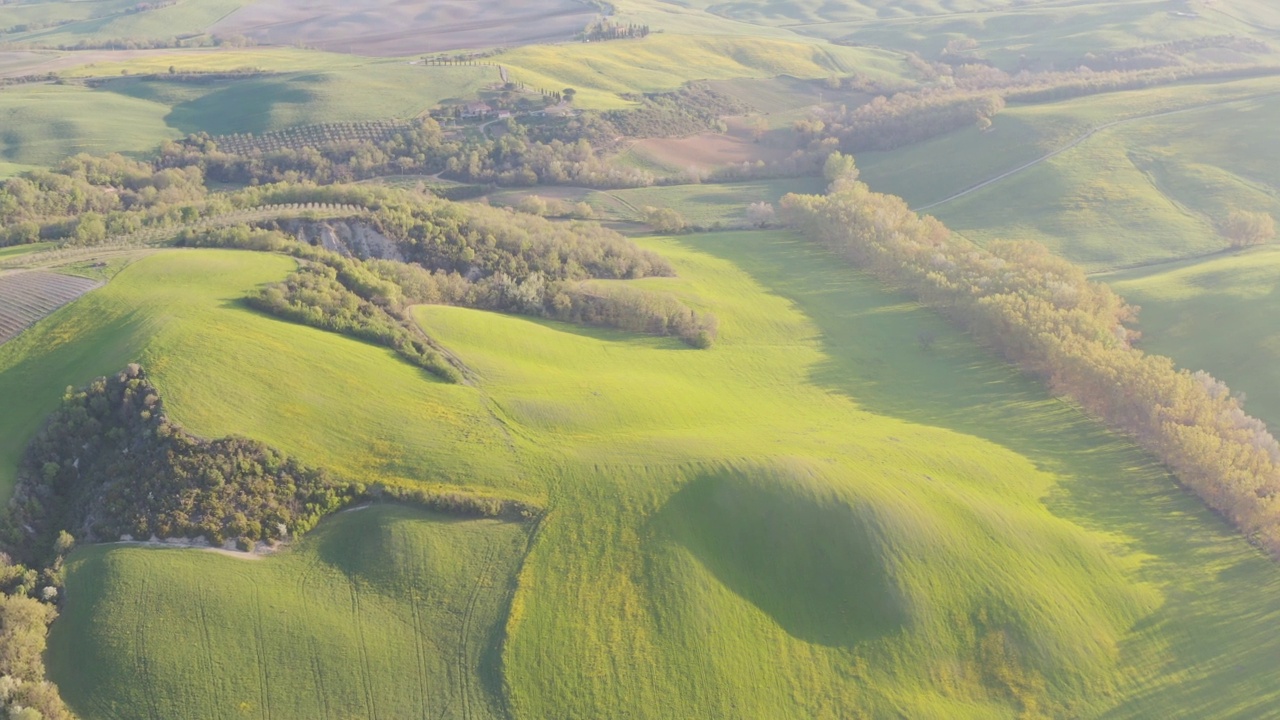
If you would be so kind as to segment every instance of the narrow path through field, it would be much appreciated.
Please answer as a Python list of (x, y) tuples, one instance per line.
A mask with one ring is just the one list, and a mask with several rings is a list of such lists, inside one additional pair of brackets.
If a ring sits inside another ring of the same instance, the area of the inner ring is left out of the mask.
[(620, 205), (634, 213), (634, 220), (639, 221), (642, 215), (640, 209), (628, 201), (609, 191), (599, 191), (601, 195), (609, 197)]
[(474, 657), (470, 652), (469, 643), (473, 631), (475, 611), (484, 589), (488, 583), (488, 578), (498, 554), (497, 542), (491, 542), (488, 553), (466, 605), (460, 626), (458, 665), (459, 688), (463, 720), (471, 720), (475, 717), (472, 705), (473, 681), (471, 674), (471, 663)]
[(914, 212), (923, 212), (941, 206), (1002, 181), (1051, 159), (1080, 145), (1100, 132), (1121, 125), (1156, 118), (1170, 116), (1202, 109), (1269, 97), (1280, 96), (1280, 92), (1270, 92), (1193, 105), (1181, 108), (1139, 115), (1114, 121), (1097, 126), (1063, 146), (1029, 162), (967, 188), (941, 200), (914, 208)]

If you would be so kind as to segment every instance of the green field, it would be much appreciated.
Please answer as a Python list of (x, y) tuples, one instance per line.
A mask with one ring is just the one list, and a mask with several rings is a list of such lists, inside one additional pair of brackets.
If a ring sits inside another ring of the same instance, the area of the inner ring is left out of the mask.
[[(20, 452), (42, 418), (54, 409), (66, 385), (78, 386), (135, 360), (143, 362), (170, 403), (173, 417), (198, 434), (215, 437), (238, 433), (256, 437), (309, 461), (356, 477), (466, 483), (516, 489), (538, 487), (518, 474), (508, 432), (484, 408), (484, 399), (459, 386), (435, 382), (424, 372), (399, 361), (394, 352), (256, 314), (238, 302), (256, 286), (282, 278), (295, 262), (279, 256), (224, 252), (170, 252), (152, 256), (127, 267), (111, 283), (52, 315), (50, 319), (0, 347), (0, 392), (16, 410), (0, 414), (0, 494), (8, 495)], [(301, 374), (288, 368), (310, 368)]]
[(791, 41), (745, 37), (657, 34), (635, 41), (524, 47), (501, 54), (498, 61), (511, 67), (514, 78), (535, 87), (558, 88), (567, 85), (579, 90), (574, 104), (592, 108), (624, 107), (627, 103), (618, 94), (674, 90), (688, 81), (739, 78), (769, 78), (784, 75), (810, 79), (859, 72), (875, 77), (896, 77), (905, 70), (899, 55), (870, 48), (843, 47), (804, 41)]
[(31, 85), (0, 90), (0, 162), (30, 166), (53, 165), (68, 156), (82, 152), (101, 154), (109, 152), (144, 153), (152, 151), (165, 139), (178, 137), (182, 134), (164, 122), (170, 108), (156, 102), (71, 86)]
[(47, 0), (42, 2), (17, 3), (0, 7), (0, 27), (11, 27), (22, 24), (41, 24), (50, 26), (16, 33), (5, 38), (11, 42), (44, 46), (74, 45), (81, 41), (101, 41), (127, 38), (136, 39), (161, 39), (202, 34), (205, 29), (222, 17), (245, 4), (247, 0), (181, 0), (175, 4), (144, 12), (127, 12), (138, 4), (129, 0)]
[(340, 69), (290, 73), (207, 83), (191, 83), (123, 77), (94, 88), (72, 85), (32, 85), (0, 90), (0, 162), (30, 166), (51, 165), (76, 152), (148, 154), (164, 140), (200, 131), (212, 134), (257, 133), (308, 124), (414, 118), (445, 100), (467, 99), (498, 78), (493, 67), (428, 67), (387, 63)]
[[(51, 317), (0, 351), (0, 390), (23, 410), (4, 417), (3, 467), (11, 468), (32, 424), (51, 407), (64, 387), (139, 358), (149, 367), (172, 416), (206, 436), (241, 432), (356, 477), (444, 481), (546, 497), (549, 506), (506, 621), (501, 686), (514, 717), (601, 717), (620, 707), (640, 709), (638, 717), (1010, 717), (1036, 707), (1052, 716), (1244, 713), (1276, 700), (1271, 664), (1240, 659), (1262, 657), (1278, 648), (1257, 639), (1279, 610), (1280, 573), (1127, 444), (1038, 390), (935, 319), (782, 233), (727, 233), (644, 241), (676, 262), (681, 277), (638, 282), (680, 294), (721, 317), (721, 342), (708, 352), (669, 339), (644, 338), (450, 307), (422, 307), (421, 322), (478, 375), (476, 387), (444, 385), (400, 362), (390, 352), (243, 310), (236, 302), (250, 287), (281, 276), (293, 262), (244, 252), (170, 251), (134, 263), (106, 286)], [(226, 698), (214, 684), (192, 685), (187, 671), (157, 669), (178, 662), (168, 639), (179, 599), (205, 596), (206, 578), (234, 572), (226, 611), (253, 623), (253, 588), (301, 582), (296, 558), (324, 545), (329, 525), (290, 556), (249, 563), (184, 550), (92, 549), (75, 558), (72, 622), (117, 629), (90, 635), (75, 651), (57, 634), (50, 662), (88, 717), (146, 717), (149, 711), (129, 709), (144, 694), (215, 718)], [(266, 675), (279, 683), (252, 695), (254, 673), (303, 632), (292, 623), (277, 633), (257, 632), (262, 647), (220, 648), (213, 661), (237, 668), (221, 688), (246, 687), (252, 697), (320, 697), (310, 668)], [(127, 688), (112, 669), (84, 677), (72, 656), (135, 658)], [(358, 697), (360, 673), (323, 695)], [(312, 599), (321, 617), (338, 618), (350, 607)], [(314, 717), (272, 702), (271, 717)], [(351, 646), (349, 626), (333, 640), (333, 654)], [(413, 682), (386, 703), (413, 702)], [(938, 334), (928, 352), (916, 340), (922, 330)]]
[(51, 249), (55, 245), (52, 243), (35, 243), (31, 244), (7, 247), (0, 247), (0, 261), (13, 259), (26, 254)]
[[(0, 504), (12, 496), (23, 452), (67, 390), (141, 362), (172, 420), (202, 438), (250, 437), (341, 480), (502, 496), (546, 510), (531, 522), (464, 519), (388, 502), (345, 510), (270, 556), (124, 543), (80, 546), (65, 560), (65, 587), (44, 663), (62, 695), (83, 720), (425, 718), (595, 720), (599, 718), (1224, 719), (1275, 717), (1280, 706), (1280, 568), (1133, 445), (992, 355), (966, 333), (790, 232), (743, 230), (747, 204), (825, 189), (815, 177), (618, 189), (509, 185), (476, 200), (510, 206), (529, 195), (580, 203), (672, 262), (676, 276), (626, 280), (627, 287), (669, 294), (720, 322), (715, 346), (697, 350), (678, 340), (450, 306), (414, 306), (408, 315), (468, 371), (456, 385), (409, 364), (393, 350), (252, 311), (244, 298), (298, 269), (298, 260), (277, 254), (148, 246), (0, 248), (0, 267), (36, 266), (105, 282), (0, 346)], [(590, 137), (620, 152), (602, 160), (664, 176), (787, 157), (800, 134), (793, 121), (869, 97), (829, 78), (855, 75), (896, 87), (951, 84), (926, 67), (950, 41), (972, 41), (974, 55), (1005, 69), (1074, 69), (1087, 54), (1225, 34), (1280, 44), (1280, 10), (1272, 0), (614, 0), (615, 21), (651, 25), (647, 38), (522, 46), (509, 42), (474, 65), (448, 67), (289, 46), (60, 51), (56, 44), (201, 36), (247, 0), (182, 0), (150, 10), (132, 0), (21, 0), (0, 5), (0, 77), (57, 70), (62, 81), (0, 87), (0, 179), (78, 153), (123, 152), (145, 160), (162, 141), (192, 133), (260, 133), (303, 125), (415, 118), (437, 105), (494, 96), (501, 65), (515, 84), (576, 91), (569, 109), (626, 109), (642, 94), (702, 81), (752, 109), (689, 138)], [(1219, 223), (1235, 208), (1280, 216), (1280, 76), (1171, 85), (1032, 105), (1011, 103), (985, 132), (974, 127), (855, 160), (872, 189), (901, 196), (979, 244), (1002, 238), (1041, 241), (1141, 306), (1142, 348), (1212, 374), (1248, 396), (1247, 411), (1280, 428), (1280, 245), (1226, 253)], [(350, 10), (354, 41), (426, 42), (358, 2)], [(706, 233), (639, 235), (643, 207), (671, 207)], [(423, 154), (370, 181), (409, 188), (441, 180)], [(1280, 54), (1212, 48), (1185, 53), (1176, 63), (1280, 63)], [(500, 140), (487, 164), (521, 183), (523, 157)], [(425, 10), (457, 23), (476, 3), (451, 0)], [(394, 200), (374, 217), (393, 226), (410, 216)], [(652, 127), (691, 129), (683, 119), (655, 117)], [(70, 477), (71, 460), (41, 470)], [(449, 136), (484, 136), (475, 123)]]
[[(905, 4), (888, 0), (799, 0), (785, 3), (751, 0), (673, 2), (669, 0), (628, 0), (619, 3), (623, 16), (634, 15), (656, 25), (674, 21), (682, 33), (702, 19), (722, 32), (757, 33), (763, 28), (831, 39), (842, 39), (862, 45), (915, 52), (933, 58), (950, 40), (967, 38), (976, 41), (978, 54), (1009, 70), (1028, 60), (1040, 70), (1052, 64), (1068, 64), (1088, 51), (1098, 52), (1203, 36), (1229, 34), (1273, 39), (1280, 24), (1280, 11), (1265, 0), (1245, 0), (1231, 3), (1161, 2), (1150, 0), (1019, 2), (1012, 0), (924, 0)], [(1191, 11), (1196, 17), (1180, 16), (1174, 13)]]
[[(1122, 267), (1214, 252), (1225, 245), (1216, 228), (1232, 207), (1280, 212), (1280, 175), (1269, 130), (1280, 103), (1280, 80), (1265, 78), (1225, 83), (1194, 84), (1096, 96), (1043, 105), (1014, 106), (997, 116), (990, 131), (965, 130), (893, 152), (859, 155), (864, 177), (876, 190), (901, 195), (978, 243), (997, 238), (1037, 240), (1092, 270)], [(1116, 122), (1055, 157), (943, 205), (932, 204), (1071, 144), (1093, 129)]]
[(150, 717), (203, 719), (217, 717), (369, 717), (504, 718), (498, 662), (502, 624), (528, 537), (522, 525), (489, 520), (463, 521), (389, 505), (338, 514), (287, 553), (258, 560), (230, 557), (199, 550), (96, 546), (78, 551), (68, 563), (67, 602), (51, 640), (51, 675), (85, 717)]
[(594, 193), (586, 200), (605, 216), (619, 200), (622, 206), (615, 211), (622, 220), (639, 221), (640, 217), (633, 208), (656, 207), (668, 207), (677, 211), (692, 224), (704, 227), (712, 227), (718, 223), (726, 228), (740, 228), (749, 225), (745, 216), (745, 206), (755, 202), (775, 203), (788, 192), (807, 193), (821, 193), (827, 184), (820, 178), (792, 178), (786, 179), (719, 184), (681, 185), (619, 190)]
[(301, 125), (414, 118), (446, 100), (463, 100), (474, 96), (480, 89), (499, 80), (494, 68), (472, 67), (425, 67), (396, 63), (326, 71), (291, 73), (259, 78), (195, 85), (172, 82), (122, 79), (107, 84), (101, 89), (116, 94), (159, 102), (171, 106), (165, 122), (182, 133), (205, 132), (212, 134), (259, 133)]
[(1244, 252), (1226, 254), (1198, 262), (1180, 263), (1117, 273), (1104, 278), (1130, 302), (1142, 306), (1141, 323), (1144, 349), (1175, 358), (1181, 366), (1195, 369), (1204, 368), (1235, 390), (1247, 394), (1246, 409), (1273, 428), (1280, 428), (1280, 332), (1274, 320), (1280, 308), (1280, 248), (1268, 247)]

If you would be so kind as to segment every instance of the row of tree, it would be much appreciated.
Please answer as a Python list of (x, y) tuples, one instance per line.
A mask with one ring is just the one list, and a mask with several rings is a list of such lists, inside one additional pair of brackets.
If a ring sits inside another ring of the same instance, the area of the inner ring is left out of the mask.
[(1172, 470), (1178, 479), (1255, 543), (1280, 558), (1280, 446), (1262, 422), (1244, 413), (1240, 399), (1207, 373), (1178, 370), (1169, 358), (1146, 354), (1131, 345), (1135, 336), (1125, 325), (1134, 319), (1134, 310), (1106, 286), (1089, 281), (1081, 270), (1035, 243), (1003, 242), (981, 247), (952, 234), (934, 218), (915, 215), (901, 198), (875, 193), (857, 179), (856, 169), (848, 162), (825, 196), (788, 195), (781, 201), (781, 218), (864, 270), (914, 294), (922, 302), (958, 322), (1009, 359), (1114, 428), (1128, 434)]

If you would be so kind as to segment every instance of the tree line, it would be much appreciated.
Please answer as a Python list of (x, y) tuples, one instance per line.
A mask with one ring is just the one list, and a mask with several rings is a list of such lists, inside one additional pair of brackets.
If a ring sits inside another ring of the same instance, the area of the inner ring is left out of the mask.
[(901, 198), (873, 192), (859, 180), (850, 160), (824, 196), (787, 195), (781, 202), (781, 218), (862, 270), (913, 294), (924, 304), (951, 318), (1026, 372), (1045, 381), (1053, 391), (1066, 396), (1116, 430), (1122, 431), (1171, 469), (1177, 479), (1249, 539), (1275, 557), (1280, 557), (1280, 446), (1261, 421), (1246, 414), (1239, 397), (1207, 373), (1178, 370), (1169, 358), (1145, 353), (1133, 346), (1135, 311), (1105, 285), (1088, 281), (1083, 271), (1034, 242), (1001, 242), (981, 247), (952, 234), (935, 218), (916, 215)]

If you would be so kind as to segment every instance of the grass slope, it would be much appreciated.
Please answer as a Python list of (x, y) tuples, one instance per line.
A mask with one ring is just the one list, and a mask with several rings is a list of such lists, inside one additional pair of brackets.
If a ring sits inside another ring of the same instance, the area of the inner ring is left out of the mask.
[[(11, 164), (15, 173), (32, 166), (52, 165), (70, 154), (119, 152), (144, 154), (155, 149), (162, 140), (202, 131), (217, 134), (264, 132), (298, 125), (416, 117), (443, 101), (470, 97), (482, 87), (497, 80), (496, 69), (479, 67), (432, 67), (380, 64), (198, 84), (120, 77), (94, 89), (81, 86), (36, 85), (8, 88), (0, 92), (0, 163)], [(167, 72), (163, 63), (157, 71)]]
[(1208, 253), (1224, 247), (1216, 226), (1232, 207), (1280, 212), (1280, 177), (1270, 137), (1270, 121), (1280, 107), (1280, 80), (1266, 79), (1178, 86), (1103, 95), (1043, 105), (1013, 107), (999, 115), (988, 133), (970, 129), (889, 153), (867, 153), (858, 158), (866, 180), (878, 190), (902, 195), (918, 207), (927, 206), (1065, 147), (1095, 128), (1119, 121), (1049, 160), (927, 211), (978, 243), (997, 238), (1036, 239), (1089, 269), (1108, 269)]
[(896, 76), (904, 70), (899, 56), (881, 50), (753, 37), (677, 35), (662, 33), (639, 40), (524, 47), (501, 54), (498, 61), (511, 67), (514, 79), (538, 88), (557, 89), (568, 86), (578, 90), (574, 103), (583, 107), (606, 108), (626, 106), (618, 94), (672, 90), (691, 80), (742, 78), (769, 78), (782, 75), (813, 79), (859, 72), (874, 77)]
[(128, 0), (56, 0), (36, 3), (23, 3), (0, 10), (0, 24), (9, 27), (23, 23), (51, 23), (74, 21), (68, 24), (16, 33), (6, 39), (12, 42), (45, 46), (70, 46), (82, 41), (95, 42), (124, 39), (167, 39), (202, 34), (207, 27), (244, 4), (247, 0), (182, 0), (172, 5), (145, 12), (127, 12), (137, 4)]
[(47, 85), (10, 87), (0, 92), (0, 162), (29, 166), (55, 164), (65, 157), (81, 152), (100, 154), (111, 152), (143, 153), (153, 150), (163, 139), (180, 137), (181, 133), (166, 125), (164, 118), (169, 111), (166, 106), (150, 101), (94, 91), (82, 87)]
[(1233, 388), (1248, 395), (1247, 410), (1267, 422), (1272, 429), (1280, 428), (1280, 332), (1273, 321), (1280, 306), (1280, 248), (1268, 247), (1246, 252), (1223, 255), (1201, 261), (1127, 271), (1104, 278), (1120, 293), (1143, 308), (1140, 316), (1144, 348), (1173, 357), (1183, 367), (1206, 369)]
[(367, 480), (405, 478), (423, 481), (453, 481), (512, 488), (529, 486), (519, 479), (509, 434), (486, 412), (483, 399), (461, 387), (435, 382), (426, 373), (399, 361), (392, 351), (260, 315), (239, 304), (240, 299), (260, 285), (283, 278), (295, 264), (289, 259), (259, 253), (211, 252), (163, 252), (130, 265), (105, 286), (57, 312), (0, 349), (0, 396), (6, 397), (6, 412), (0, 415), (0, 494), (8, 496), (21, 449), (68, 385), (80, 385), (133, 361), (144, 362), (170, 406), (171, 416), (197, 433), (211, 438), (236, 433), (257, 437), (307, 461)]
[[(924, 0), (907, 4), (890, 0), (801, 0), (785, 3), (751, 0), (673, 2), (669, 0), (632, 0), (620, 3), (623, 12), (634, 11), (658, 21), (663, 14), (694, 11), (753, 27), (765, 26), (825, 38), (839, 38), (865, 45), (917, 52), (931, 59), (952, 39), (973, 39), (980, 55), (1010, 70), (1025, 62), (1041, 68), (1078, 59), (1086, 49), (1097, 52), (1209, 35), (1231, 34), (1273, 38), (1280, 23), (1280, 13), (1272, 5), (1256, 0), (1220, 7), (1220, 3), (1170, 3), (1153, 0), (1121, 0), (1114, 2), (1074, 0), (1046, 3), (1014, 2), (1007, 0)], [(1176, 12), (1194, 11), (1198, 17), (1177, 16)]]
[(487, 520), (462, 521), (401, 507), (377, 506), (329, 519), (291, 551), (256, 561), (196, 550), (101, 546), (77, 550), (67, 565), (67, 602), (51, 639), (51, 675), (65, 690), (65, 697), (88, 718), (376, 717), (503, 718), (497, 650), (512, 586), (528, 539), (523, 525)]
[[(166, 252), (135, 263), (112, 281), (0, 349), (0, 392), (21, 411), (3, 416), (0, 467), (11, 468), (25, 436), (65, 386), (137, 358), (147, 362), (174, 415), (202, 435), (245, 434), (355, 475), (437, 478), (545, 495), (550, 508), (523, 568), (507, 621), (502, 680), (513, 717), (593, 718), (627, 712), (636, 717), (844, 717), (995, 718), (1042, 714), (1073, 717), (1248, 717), (1280, 700), (1270, 628), (1280, 615), (1280, 573), (1134, 449), (998, 363), (931, 315), (884, 292), (788, 234), (750, 232), (645, 240), (676, 263), (680, 277), (635, 281), (678, 294), (721, 317), (721, 342), (708, 352), (674, 342), (448, 307), (419, 308), (419, 320), (476, 372), (476, 386), (442, 386), (376, 348), (244, 311), (235, 298), (288, 270), (286, 259), (232, 252)], [(130, 550), (129, 567), (83, 565), (82, 607), (96, 607), (93, 624), (139, 631), (148, 676), (70, 691), (89, 717), (99, 697), (191, 697), (193, 715), (216, 716), (211, 695), (183, 696), (184, 675), (155, 670), (180, 658), (149, 638), (167, 638), (163, 616), (140, 612), (154, 591), (130, 585), (154, 550)], [(200, 597), (199, 572), (186, 560), (163, 574), (175, 597)], [(290, 669), (286, 687), (299, 697), (316, 695), (314, 676)], [(76, 652), (105, 658), (113, 645), (93, 634)], [(359, 692), (355, 675), (337, 681), (333, 693)], [(69, 667), (69, 645), (52, 650), (54, 667)], [(929, 352), (916, 341), (921, 331), (938, 334)], [(252, 597), (258, 585), (237, 579), (238, 595)], [(291, 717), (289, 706), (272, 705), (272, 718)]]
[(162, 81), (121, 80), (109, 83), (103, 89), (126, 96), (162, 102), (173, 107), (165, 122), (182, 133), (207, 132), (211, 134), (260, 133), (298, 125), (417, 117), (443, 101), (471, 97), (483, 87), (499, 79), (495, 68), (410, 66), (400, 63), (324, 71), (296, 73), (196, 86)]

